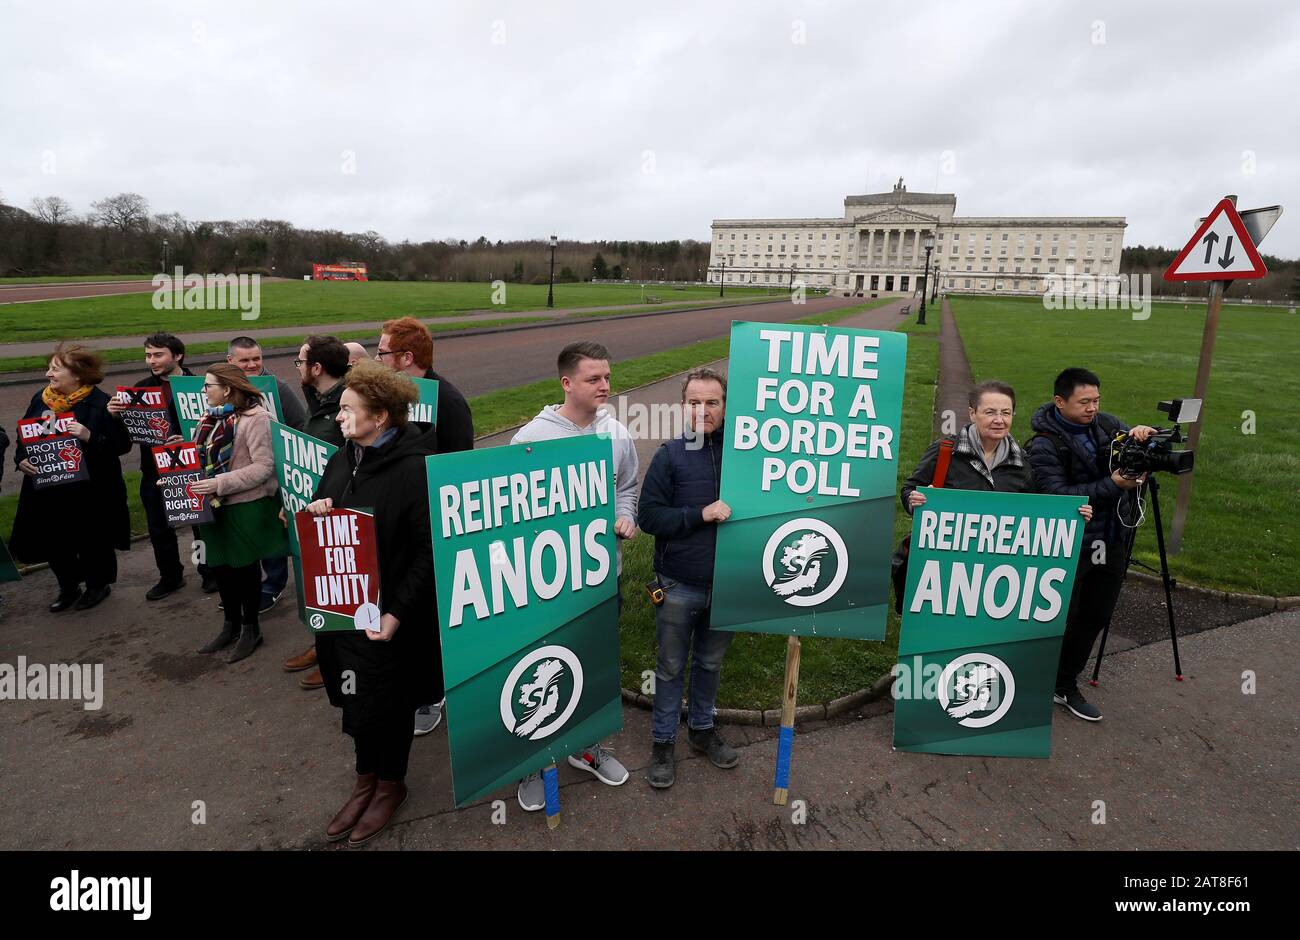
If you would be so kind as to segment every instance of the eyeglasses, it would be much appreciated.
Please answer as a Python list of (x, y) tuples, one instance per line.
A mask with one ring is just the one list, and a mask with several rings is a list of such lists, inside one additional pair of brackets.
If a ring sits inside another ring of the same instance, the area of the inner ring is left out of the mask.
[(384, 356), (395, 355), (407, 352), (407, 350), (378, 350), (374, 358), (381, 361)]
[(209, 388), (224, 388), (224, 386), (219, 383), (204, 383), (203, 387), (206, 389)]

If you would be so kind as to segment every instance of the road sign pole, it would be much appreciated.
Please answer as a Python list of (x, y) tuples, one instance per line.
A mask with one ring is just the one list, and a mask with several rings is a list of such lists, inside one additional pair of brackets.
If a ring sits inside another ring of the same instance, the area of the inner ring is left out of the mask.
[[(1220, 314), (1220, 309), (1227, 281), (1212, 281), (1210, 287), (1206, 317), (1193, 397), (1201, 399), (1202, 403), (1199, 419), (1191, 424), (1188, 441), (1189, 448), (1195, 453), (1206, 414), (1205, 402)], [(1168, 548), (1170, 554), (1178, 554), (1189, 504), (1194, 471), (1180, 476)]]

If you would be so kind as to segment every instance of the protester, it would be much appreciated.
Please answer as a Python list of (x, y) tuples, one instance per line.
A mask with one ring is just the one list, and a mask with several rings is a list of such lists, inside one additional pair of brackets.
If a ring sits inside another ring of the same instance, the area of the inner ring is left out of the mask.
[[(151, 601), (160, 600), (184, 586), (184, 568), (181, 558), (176, 530), (168, 522), (161, 489), (157, 485), (158, 475), (150, 444), (141, 444), (139, 448), (141, 473), (139, 495), (146, 517), (148, 533), (159, 575), (159, 581), (145, 593), (145, 598)], [(169, 378), (174, 375), (189, 376), (193, 374), (184, 364), (185, 346), (183, 341), (171, 333), (158, 332), (144, 338), (143, 344), (145, 361), (151, 372), (130, 384), (137, 388), (160, 388), (171, 429), (170, 439), (179, 439), (180, 422)], [(204, 565), (198, 565), (204, 592), (211, 593), (217, 589), (215, 578)], [(128, 406), (112, 396), (108, 405), (108, 412), (120, 421)]]
[[(931, 444), (900, 490), (900, 498), (909, 515), (928, 500), (923, 489), (934, 486), (942, 443), (952, 445), (942, 488), (1022, 493), (1036, 492), (1038, 488), (1028, 458), (1011, 435), (1015, 406), (1015, 392), (1009, 384), (990, 379), (972, 388), (968, 395), (968, 423), (955, 435), (942, 437)], [(900, 604), (905, 581), (905, 568), (895, 573), (895, 588)], [(1086, 521), (1092, 517), (1092, 508), (1086, 504), (1079, 509)]]
[[(455, 386), (432, 369), (433, 348), (431, 334), (421, 322), (413, 317), (403, 317), (383, 323), (375, 359), (390, 368), (413, 377), (437, 381), (439, 386), (435, 428), (421, 426), (429, 438), (430, 450), (436, 453), (458, 452), (473, 449), (474, 437), (471, 411), (465, 398)], [(418, 736), (428, 734), (440, 724), (445, 701), (439, 688), (439, 698), (419, 705), (414, 718), (414, 734)]]
[(1121, 508), (1136, 518), (1136, 506), (1146, 474), (1132, 480), (1110, 469), (1110, 445), (1117, 433), (1125, 432), (1138, 442), (1146, 441), (1155, 430), (1144, 424), (1130, 428), (1117, 417), (1100, 411), (1100, 380), (1096, 374), (1084, 368), (1066, 368), (1055, 379), (1053, 399), (1039, 407), (1030, 422), (1034, 432), (1026, 447), (1041, 492), (1086, 497), (1095, 511), (1085, 530), (1066, 622), (1053, 700), (1083, 720), (1098, 721), (1103, 717), (1099, 708), (1087, 701), (1078, 689), (1078, 675), (1083, 670), (1099, 632), (1110, 622), (1121, 589), (1132, 531), (1121, 523)]
[[(616, 494), (615, 532), (619, 539), (631, 539), (636, 533), (638, 462), (634, 444), (626, 428), (604, 408), (610, 393), (609, 351), (597, 342), (576, 342), (565, 347), (558, 356), (557, 367), (564, 396), (563, 404), (545, 406), (535, 418), (517, 432), (510, 443), (517, 444), (591, 434), (603, 434), (612, 437)], [(568, 758), (570, 765), (590, 773), (603, 783), (620, 787), (628, 778), (628, 770), (604, 747), (597, 743)], [(520, 806), (527, 811), (539, 811), (545, 807), (544, 786), (539, 772), (534, 772), (520, 782), (517, 795)], [(621, 543), (618, 548), (617, 573), (621, 575)], [(621, 613), (621, 585), (619, 586), (619, 608)]]
[(355, 365), (359, 361), (368, 359), (369, 355), (362, 344), (353, 341), (345, 343), (349, 356), (349, 366)]
[[(333, 336), (313, 336), (307, 337), (294, 364), (298, 370), (308, 411), (304, 432), (336, 447), (342, 446), (344, 439), (337, 418), (345, 377), (349, 368), (348, 349)], [(282, 667), (288, 672), (312, 670), (299, 681), (299, 686), (310, 691), (323, 688), (323, 679), (317, 664), (316, 650), (314, 644), (302, 653), (285, 661)]]
[(470, 450), (475, 445), (471, 412), (467, 402), (461, 392), (445, 378), (432, 369), (433, 347), (430, 331), (418, 320), (409, 316), (387, 321), (383, 324), (375, 359), (395, 370), (417, 378), (434, 380), (439, 383), (438, 404), (436, 416), (437, 453), (443, 453)]
[(739, 755), (714, 728), (721, 665), (734, 633), (711, 629), (710, 620), (717, 525), (729, 519), (732, 509), (720, 498), (727, 379), (709, 367), (690, 371), (682, 382), (682, 402), (690, 430), (657, 449), (642, 486), (638, 515), (640, 529), (655, 536), (654, 569), (657, 588), (663, 599), (655, 608), (657, 642), (651, 756), (646, 778), (651, 787), (668, 788), (675, 782), (674, 752), (688, 663), (690, 667), (687, 726), (689, 748), (706, 756), (717, 768), (730, 769), (739, 763)]
[[(410, 406), (419, 398), (415, 386), (404, 377), (374, 362), (358, 362), (348, 374), (338, 417), (347, 444), (330, 458), (308, 511), (319, 516), (334, 508), (364, 508), (374, 513), (380, 583), (381, 629), (317, 634), (316, 648), (330, 703), (342, 710), (342, 731), (354, 738), (356, 779), (353, 793), (326, 828), (327, 839), (334, 842), (349, 836), (349, 845), (361, 845), (380, 833), (407, 798), (406, 776), (411, 742), (411, 712), (418, 704), (441, 698), (443, 681), (437, 636), (437, 608), (424, 458), (431, 452), (426, 435), (407, 419)], [(349, 686), (344, 689), (344, 673), (350, 675)]]
[(239, 368), (230, 364), (210, 365), (203, 384), (209, 408), (194, 431), (203, 478), (189, 486), (193, 493), (208, 496), (215, 513), (214, 522), (199, 527), (208, 565), (216, 575), (225, 619), (218, 635), (198, 651), (211, 654), (235, 643), (226, 660), (230, 664), (249, 656), (262, 641), (260, 626), (260, 560), (286, 556), (289, 544), (280, 515), (272, 447), (270, 414), (262, 404), (262, 397)]
[[(271, 375), (264, 365), (262, 348), (255, 339), (247, 336), (236, 336), (228, 345), (227, 362), (237, 366), (247, 376), (264, 376)], [(268, 613), (279, 600), (287, 584), (289, 565), (288, 557), (265, 559), (262, 563), (264, 578), (261, 586), (260, 613)], [(280, 406), (283, 412), (279, 417), (282, 423), (297, 430), (303, 430), (307, 419), (306, 409), (287, 383), (277, 377), (275, 379)]]
[(19, 436), (15, 443), (15, 464), (24, 474), (10, 542), (11, 554), (29, 563), (47, 561), (57, 580), (60, 592), (48, 609), (53, 612), (91, 609), (108, 597), (117, 578), (116, 550), (129, 550), (130, 522), (120, 458), (130, 450), (131, 442), (123, 424), (111, 418), (108, 411), (109, 396), (96, 385), (103, 380), (103, 358), (83, 346), (59, 344), (47, 360), (47, 386), (33, 396), (23, 418), (38, 418), (71, 412), (75, 418), (66, 429), (81, 442), (88, 479), (37, 489), (34, 484), (35, 467), (27, 458), (27, 449)]
[(341, 446), (343, 439), (336, 417), (339, 409), (339, 400), (344, 388), (343, 380), (350, 368), (348, 349), (333, 336), (313, 336), (307, 337), (294, 364), (298, 370), (307, 407), (307, 417), (301, 430), (310, 435), (335, 446)]

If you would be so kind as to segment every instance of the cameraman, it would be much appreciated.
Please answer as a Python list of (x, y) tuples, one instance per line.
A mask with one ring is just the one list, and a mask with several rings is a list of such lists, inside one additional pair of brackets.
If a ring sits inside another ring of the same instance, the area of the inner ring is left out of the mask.
[(1121, 508), (1128, 519), (1136, 515), (1137, 490), (1145, 481), (1145, 474), (1131, 480), (1110, 469), (1110, 444), (1121, 431), (1141, 443), (1156, 431), (1145, 424), (1130, 428), (1117, 417), (1100, 411), (1100, 379), (1091, 370), (1069, 367), (1056, 376), (1053, 400), (1039, 407), (1030, 422), (1034, 432), (1026, 447), (1039, 491), (1047, 494), (1087, 496), (1094, 516), (1086, 525), (1063, 639), (1053, 700), (1083, 720), (1100, 721), (1103, 714), (1079, 692), (1077, 681), (1099, 634), (1110, 620), (1122, 585), (1131, 530), (1120, 523)]

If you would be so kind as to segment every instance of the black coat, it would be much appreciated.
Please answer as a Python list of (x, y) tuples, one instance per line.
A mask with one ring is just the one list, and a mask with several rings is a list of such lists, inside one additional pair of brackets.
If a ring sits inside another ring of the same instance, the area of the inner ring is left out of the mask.
[[(332, 498), (334, 507), (374, 510), (380, 569), (380, 612), (395, 615), (401, 624), (389, 642), (369, 640), (362, 631), (321, 634), (315, 638), (318, 658), (330, 702), (343, 710), (343, 731), (354, 736), (396, 709), (411, 711), (441, 697), (437, 611), (425, 463), (429, 452), (424, 433), (412, 424), (380, 448), (367, 448), (358, 464), (355, 447), (347, 443), (329, 459), (314, 498)], [(340, 687), (343, 669), (355, 673), (355, 692), (345, 695)]]
[(317, 394), (314, 389), (308, 386), (304, 386), (304, 396), (307, 406), (308, 416), (302, 431), (320, 440), (338, 447), (343, 445), (344, 440), (341, 428), (336, 420), (340, 407), (341, 395), (345, 387), (344, 382), (341, 378), (337, 384), (323, 395)]
[[(181, 433), (181, 425), (170, 383), (151, 372), (144, 377), (134, 382), (131, 387), (142, 388), (161, 388), (164, 400), (167, 406), (167, 414), (171, 429), (171, 434), (176, 435)], [(157, 480), (157, 471), (152, 452), (151, 445), (139, 444), (141, 475), (145, 485)], [(192, 372), (182, 365), (179, 375), (192, 376)]]
[(1090, 545), (1095, 541), (1103, 541), (1112, 547), (1105, 556), (1112, 567), (1122, 562), (1132, 531), (1120, 525), (1117, 511), (1123, 504), (1126, 517), (1137, 518), (1136, 497), (1118, 486), (1111, 479), (1109, 465), (1109, 448), (1115, 432), (1128, 430), (1128, 426), (1114, 415), (1098, 412), (1088, 432), (1096, 448), (1095, 458), (1074, 434), (1066, 432), (1054, 418), (1055, 406), (1051, 400), (1038, 408), (1030, 422), (1034, 433), (1025, 446), (1041, 492), (1050, 494), (1086, 496), (1095, 514), (1084, 530), (1083, 558), (1090, 557)]
[[(90, 439), (82, 443), (89, 479), (39, 490), (34, 487), (31, 477), (24, 475), (10, 545), (11, 553), (29, 564), (48, 560), (50, 544), (57, 539), (76, 539), (78, 533), (93, 527), (101, 528), (116, 549), (126, 551), (130, 544), (130, 522), (126, 491), (120, 458), (130, 451), (132, 445), (123, 423), (108, 414), (109, 395), (97, 388), (72, 409), (75, 419), (92, 431)], [(33, 397), (23, 418), (41, 417), (50, 410), (38, 391)], [(26, 457), (26, 449), (19, 438), (14, 447), (14, 466)]]
[(1012, 450), (1007, 460), (997, 466), (990, 474), (981, 454), (977, 454), (970, 442), (967, 431), (964, 427), (961, 433), (934, 441), (923, 455), (917, 467), (906, 480), (900, 491), (900, 498), (906, 511), (912, 514), (907, 498), (915, 489), (933, 484), (941, 439), (953, 440), (954, 445), (944, 488), (1021, 493), (1037, 492), (1033, 471), (1025, 454), (1013, 439), (1008, 438)]
[(429, 439), (437, 453), (459, 452), (474, 449), (474, 435), (471, 411), (463, 394), (449, 381), (431, 369), (425, 372), (424, 378), (439, 382), (436, 431), (429, 432)]

